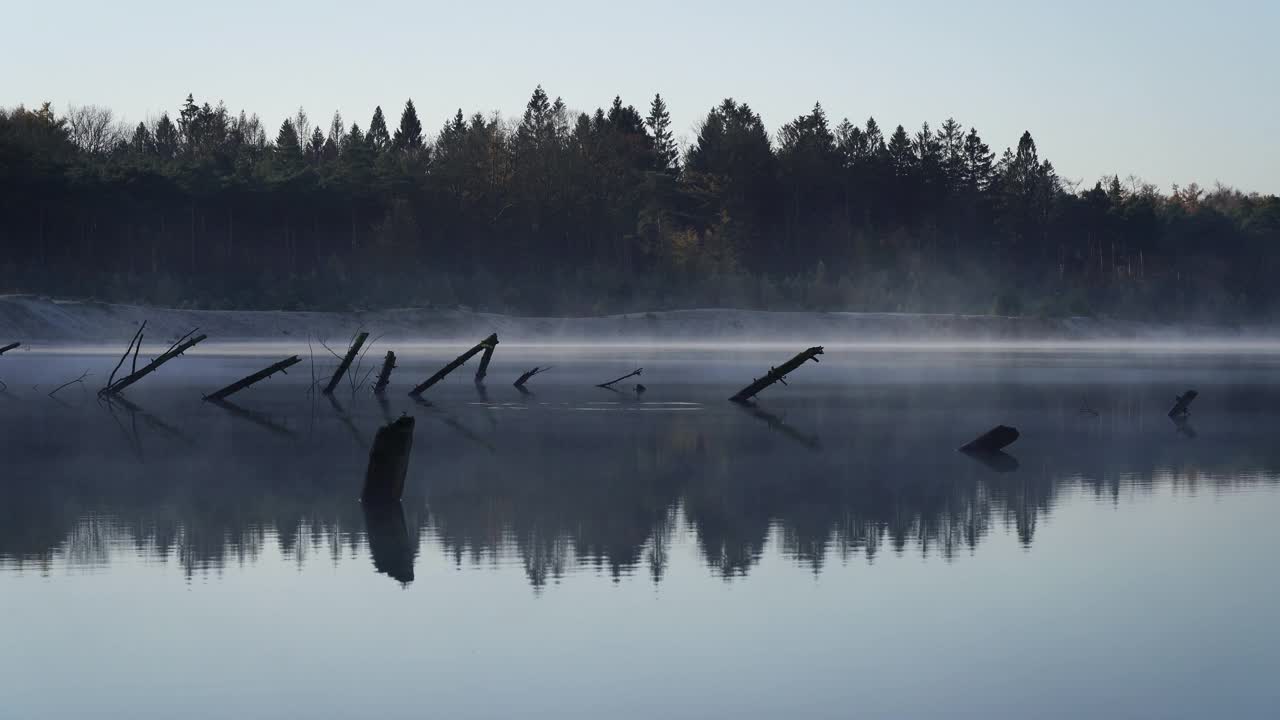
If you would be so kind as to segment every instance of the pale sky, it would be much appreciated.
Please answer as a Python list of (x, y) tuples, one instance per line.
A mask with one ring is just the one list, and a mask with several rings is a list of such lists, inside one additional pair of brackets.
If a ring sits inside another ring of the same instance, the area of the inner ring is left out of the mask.
[(1104, 174), (1136, 175), (1160, 185), (1221, 182), (1252, 191), (1280, 194), (1280, 3), (1273, 0), (1019, 2), (1000, 0), (960, 2), (831, 0), (785, 3), (650, 0), (638, 3), (488, 0), (479, 3), (388, 0), (286, 2), (226, 0), (208, 5), (142, 0), (9, 3), (0, 32), (0, 104), (105, 104), (132, 122), (176, 109), (186, 95), (260, 114), (271, 132), (301, 105), (323, 126), (335, 110), (366, 127), (374, 105), (382, 105), (392, 123), (411, 96), (431, 134), (458, 108), (517, 116), (537, 83), (578, 111), (608, 104), (616, 94), (644, 112), (655, 91), (667, 100), (677, 132), (688, 142), (705, 111), (727, 95), (748, 103), (761, 114), (771, 132), (820, 101), (833, 121), (874, 117), (884, 127), (936, 124), (949, 116), (977, 129), (997, 153), (1031, 129), (1041, 151), (1066, 178), (1092, 182)]

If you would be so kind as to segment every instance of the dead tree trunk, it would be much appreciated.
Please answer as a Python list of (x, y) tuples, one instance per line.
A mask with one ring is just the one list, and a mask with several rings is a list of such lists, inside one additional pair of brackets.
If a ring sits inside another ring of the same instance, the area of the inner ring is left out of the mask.
[(329, 383), (323, 391), (324, 394), (329, 395), (333, 393), (339, 383), (350, 367), (369, 335), (369, 332), (360, 332), (356, 337), (345, 356), (340, 363)]
[(440, 381), (450, 373), (460, 367), (472, 357), (487, 349), (492, 353), (492, 348), (498, 344), (498, 336), (494, 333), (438, 371), (432, 376), (412, 390), (409, 394), (415, 397), (419, 396), (428, 389)]
[(475, 376), (475, 383), (481, 383), (487, 374), (487, 370), (495, 350), (497, 342), (495, 334), (494, 344), (485, 349)]
[(379, 396), (384, 393), (387, 386), (388, 386), (391, 373), (396, 366), (396, 357), (393, 351), (387, 351), (384, 361), (372, 391)]
[(819, 362), (817, 356), (823, 354), (823, 347), (817, 346), (808, 349), (798, 354), (781, 366), (775, 368), (771, 367), (764, 377), (755, 380), (729, 399), (734, 402), (745, 403), (767, 387), (779, 382), (785, 385), (785, 376), (797, 369), (807, 361)]
[(15, 349), (20, 347), (21, 343), (15, 342), (0, 348), (0, 356), (7, 352)]
[(412, 445), (415, 420), (410, 416), (403, 416), (378, 430), (370, 454), (362, 496), (365, 502), (398, 502), (402, 498)]
[(602, 384), (598, 384), (596, 387), (608, 389), (611, 389), (613, 385), (631, 377), (639, 376), (642, 374), (643, 368), (637, 368), (636, 370), (628, 374)]
[(192, 347), (208, 337), (203, 334), (193, 337), (195, 329), (172, 344), (170, 348), (139, 370), (132, 372), (124, 378), (111, 382), (98, 392), (100, 396), (114, 396), (156, 370), (165, 363), (183, 354)]
[(223, 400), (232, 395), (270, 377), (278, 372), (287, 373), (287, 368), (301, 362), (301, 358), (295, 355), (248, 376), (209, 395), (204, 396), (203, 400), (210, 401)]

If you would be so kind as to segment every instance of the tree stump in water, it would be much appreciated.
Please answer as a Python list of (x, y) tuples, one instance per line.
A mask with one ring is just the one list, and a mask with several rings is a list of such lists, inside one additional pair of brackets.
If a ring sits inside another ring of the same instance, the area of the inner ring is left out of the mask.
[(1172, 418), (1183, 417), (1189, 415), (1191, 403), (1199, 396), (1197, 390), (1188, 390), (1182, 395), (1175, 397), (1175, 404), (1169, 411), (1168, 416)]
[(413, 440), (415, 421), (412, 416), (403, 416), (378, 430), (370, 454), (362, 496), (364, 502), (398, 502), (402, 499)]
[(1015, 428), (1003, 425), (999, 425), (958, 449), (968, 453), (998, 453), (1021, 437), (1019, 431)]

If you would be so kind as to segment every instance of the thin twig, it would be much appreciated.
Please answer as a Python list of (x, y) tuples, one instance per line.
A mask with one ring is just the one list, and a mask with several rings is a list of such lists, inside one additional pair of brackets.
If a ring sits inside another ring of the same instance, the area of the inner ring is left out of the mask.
[(47, 394), (49, 397), (53, 397), (59, 391), (73, 384), (80, 383), (91, 374), (87, 369), (82, 375), (77, 378), (63, 384), (54, 389)]
[(114, 381), (116, 374), (123, 365), (124, 361), (128, 358), (130, 353), (139, 342), (148, 321), (144, 320), (142, 324), (131, 340), (129, 345), (110, 375), (107, 385), (109, 387)]

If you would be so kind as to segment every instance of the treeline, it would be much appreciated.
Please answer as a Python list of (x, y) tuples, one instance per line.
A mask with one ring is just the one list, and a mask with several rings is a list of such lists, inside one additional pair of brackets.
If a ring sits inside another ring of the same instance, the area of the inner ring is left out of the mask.
[(393, 125), (378, 107), (366, 126), (335, 115), (325, 128), (300, 111), (270, 133), (258, 117), (187, 98), (177, 113), (127, 128), (101, 107), (0, 109), (0, 290), (202, 307), (349, 308), (404, 305), (467, 306), (518, 313), (575, 314), (699, 306), (1062, 315), (1105, 314), (1140, 319), (1266, 320), (1280, 314), (1275, 245), (1280, 242), (1280, 198), (1191, 185), (1163, 195), (1154, 186), (1113, 176), (1082, 187), (1062, 180), (1028, 133), (998, 155), (977, 131), (952, 120), (911, 130), (828, 120), (820, 104), (771, 134), (750, 106), (728, 98), (708, 111), (689, 147), (679, 148), (661, 95), (642, 112), (616, 98), (608, 108), (577, 114), (538, 87), (518, 120), (459, 111), (431, 136), (409, 100)]

